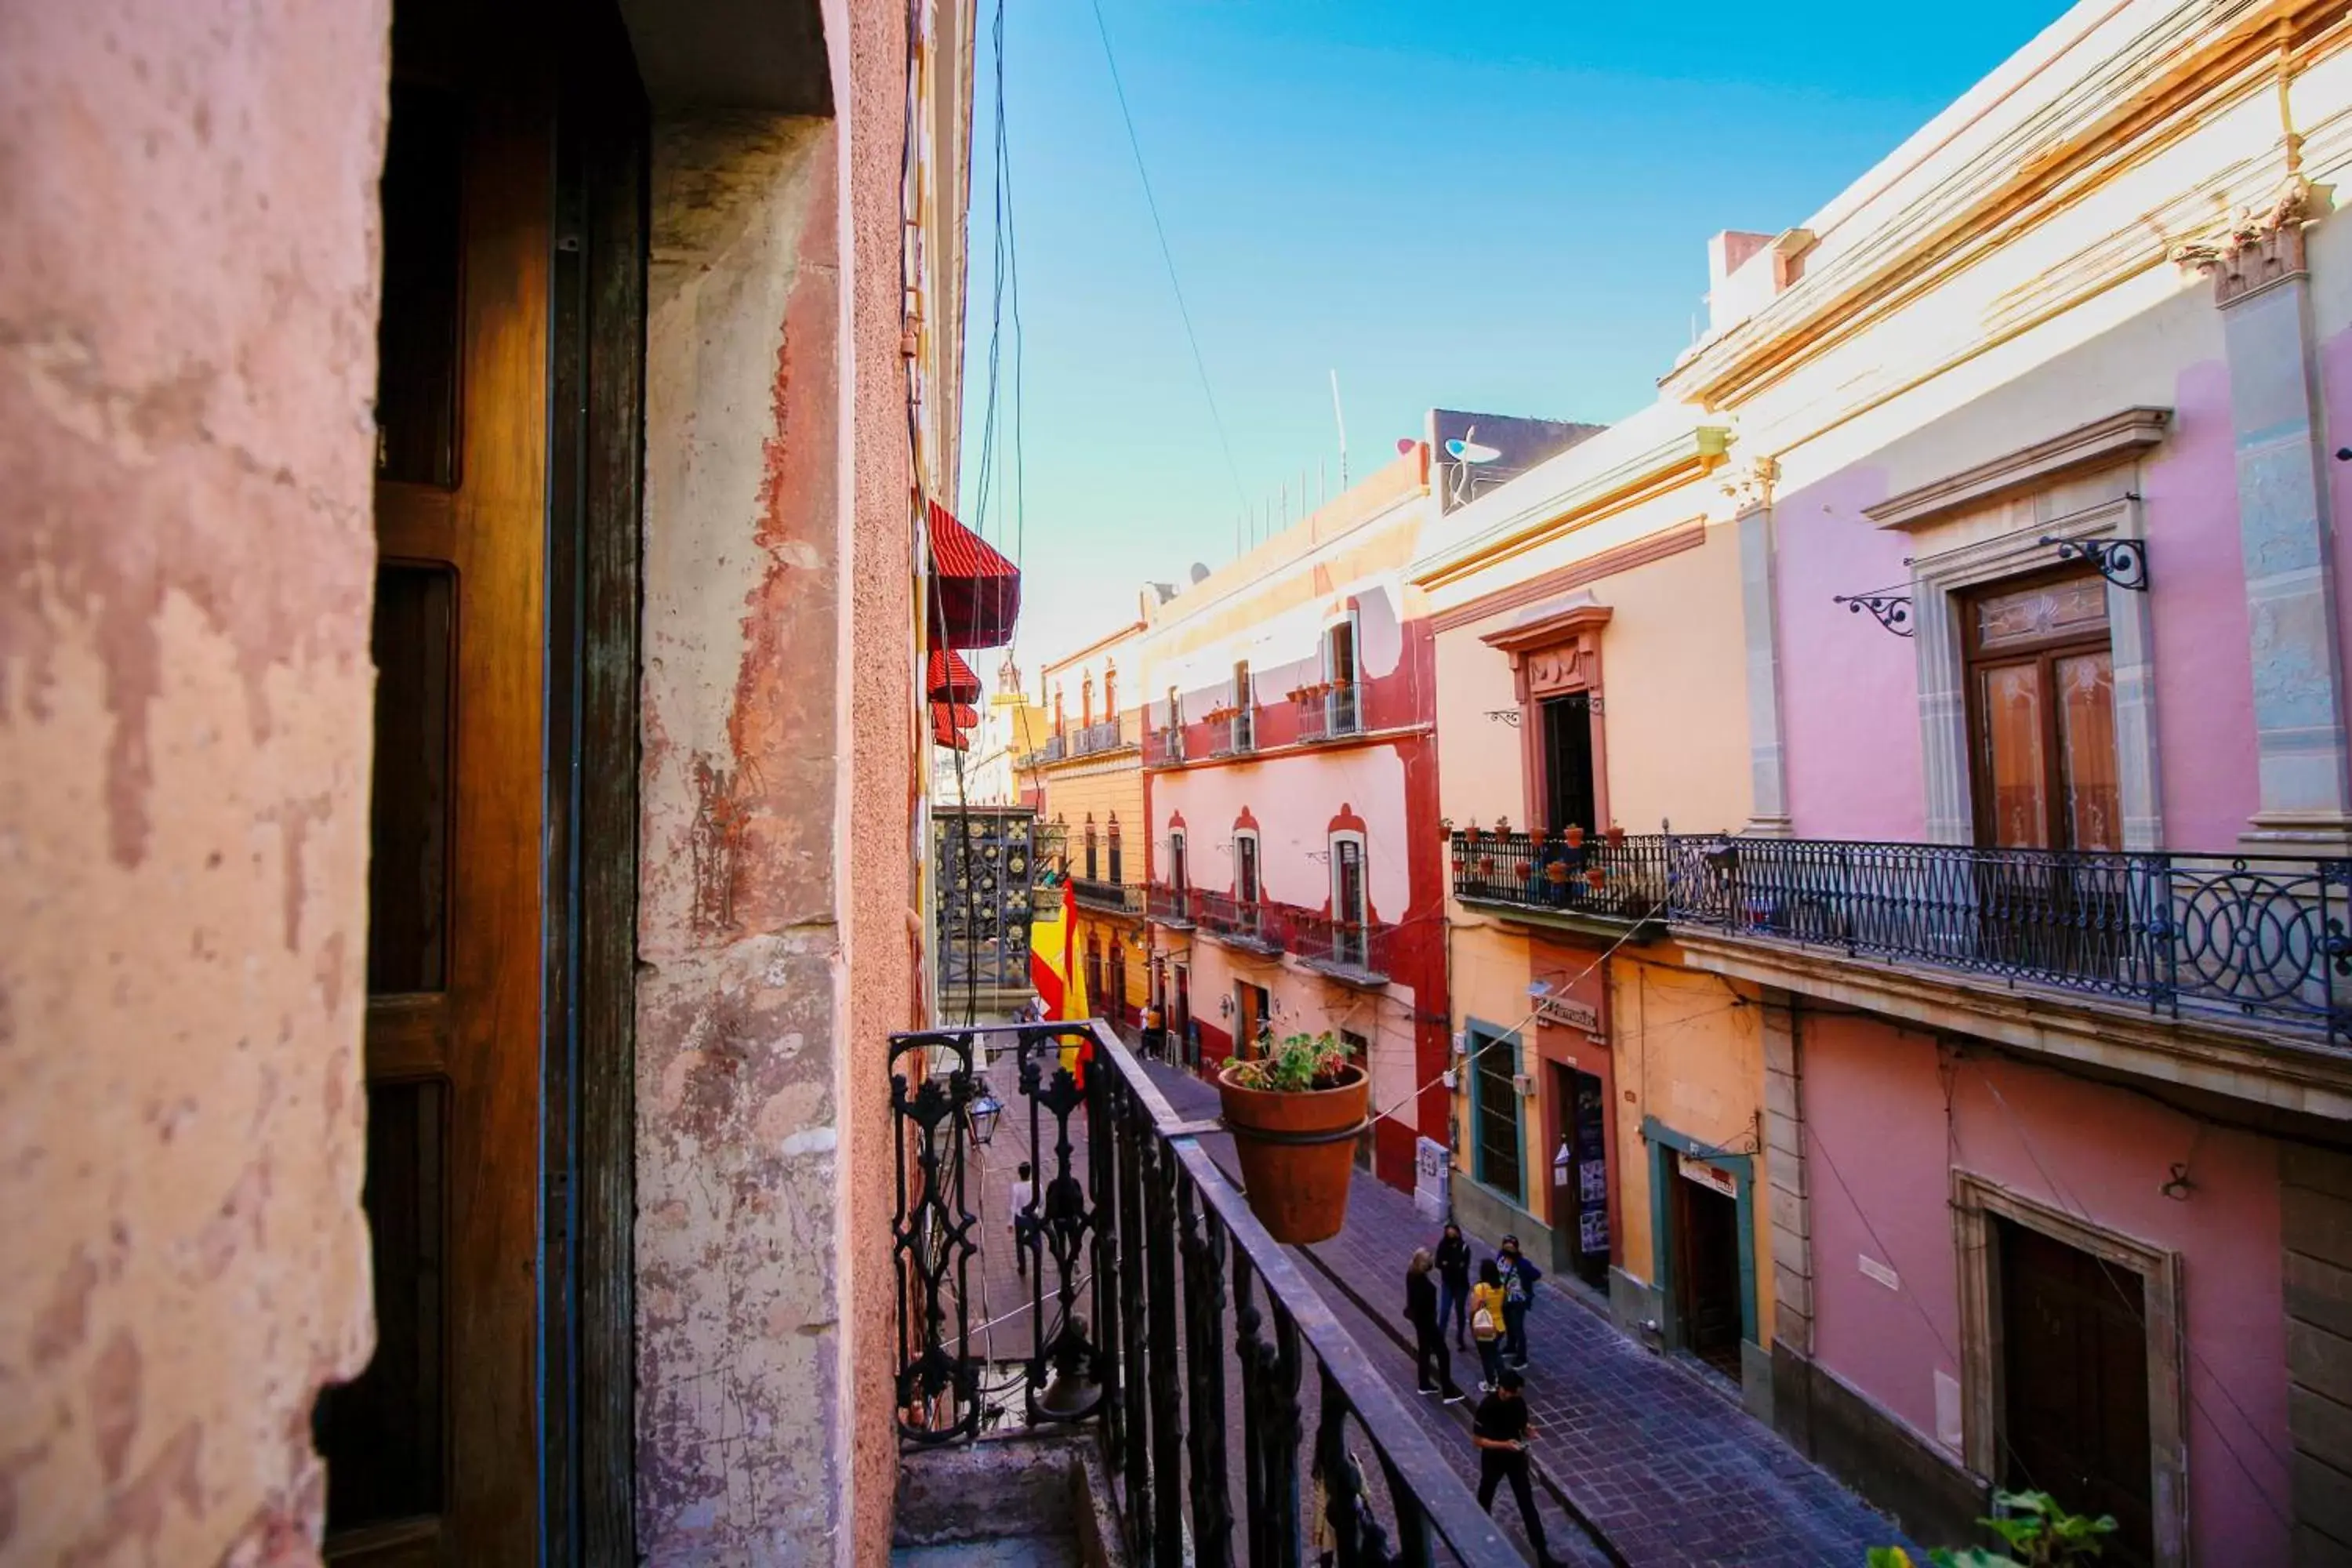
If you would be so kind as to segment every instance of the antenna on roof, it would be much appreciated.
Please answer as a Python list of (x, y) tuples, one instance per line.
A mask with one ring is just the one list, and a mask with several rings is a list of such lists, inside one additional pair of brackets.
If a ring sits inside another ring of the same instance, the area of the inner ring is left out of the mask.
[(1344, 414), (1336, 368), (1332, 368), (1329, 373), (1336, 423), (1338, 426), (1340, 483), (1343, 491), (1348, 487), (1348, 461)]

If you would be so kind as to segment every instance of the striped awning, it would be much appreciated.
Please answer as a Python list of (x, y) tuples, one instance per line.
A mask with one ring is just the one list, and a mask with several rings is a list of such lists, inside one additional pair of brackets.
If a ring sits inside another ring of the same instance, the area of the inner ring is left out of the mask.
[(931, 549), (931, 588), (939, 644), (947, 650), (999, 647), (1010, 641), (1020, 607), (1021, 578), (1017, 566), (934, 500), (927, 504)]

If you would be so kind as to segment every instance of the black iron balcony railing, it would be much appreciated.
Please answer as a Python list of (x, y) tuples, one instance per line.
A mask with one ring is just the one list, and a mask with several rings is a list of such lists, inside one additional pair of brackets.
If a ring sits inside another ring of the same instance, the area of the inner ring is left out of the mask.
[(1193, 893), (1195, 922), (1200, 929), (1226, 942), (1268, 954), (1284, 952), (1289, 938), (1289, 912), (1285, 907), (1258, 900), (1245, 900), (1233, 895), (1199, 890)]
[(1453, 833), (1450, 846), (1454, 895), (1465, 901), (1506, 905), (1544, 914), (1628, 921), (1664, 919), (1668, 894), (1668, 839), (1664, 835), (1624, 836), (1513, 833), (1489, 829)]
[(1340, 979), (1358, 984), (1384, 984), (1391, 972), (1392, 926), (1376, 922), (1344, 921), (1302, 912), (1288, 917), (1288, 949), (1308, 965)]
[(1145, 910), (1144, 888), (1140, 885), (1074, 877), (1072, 881), (1075, 901), (1079, 907), (1104, 912), (1140, 917)]
[(1146, 910), (1149, 920), (1178, 929), (1191, 929), (1194, 923), (1194, 895), (1191, 889), (1154, 883), (1148, 887)]
[(1099, 721), (1081, 729), (1070, 737), (1066, 749), (1066, 755), (1073, 758), (1093, 755), (1118, 749), (1122, 742), (1121, 725), (1117, 719)]
[(1180, 765), (1185, 761), (1184, 731), (1180, 727), (1169, 727), (1148, 731), (1144, 740), (1143, 761), (1146, 767), (1161, 767)]
[(1298, 739), (1301, 743), (1317, 743), (1360, 733), (1359, 687), (1352, 684), (1340, 684), (1293, 699), (1298, 721)]
[(2144, 1005), (2176, 1017), (2186, 1012), (2324, 1030), (2333, 1045), (2352, 1047), (2352, 860), (2160, 853), (2063, 852), (1874, 842), (1674, 837), (1668, 850), (1675, 922), (1846, 950), (1849, 954), (1962, 970)]
[[(1269, 1237), (1241, 1195), (1111, 1031), (1097, 1022), (895, 1036), (890, 1051), (898, 1196), (893, 1228), (898, 1311), (896, 1386), (902, 1446), (912, 1448), (971, 1442), (988, 1426), (1089, 1427), (1099, 1435), (1129, 1552), (1153, 1567), (1298, 1563), (1305, 1476), (1318, 1471), (1339, 1563), (1504, 1565), (1520, 1561), (1419, 1421), (1286, 1251)], [(1004, 1123), (1025, 1128), (1037, 1174), (1030, 1200), (1014, 1214), (988, 1214), (986, 1153), (973, 1140), (976, 1113), (1010, 1089)], [(986, 1301), (991, 1248), (1017, 1247), (1026, 1274)], [(1011, 1076), (993, 1091), (977, 1070), (983, 1040)], [(1228, 1406), (1237, 1405), (1242, 1441), (1233, 1446)], [(1076, 1075), (1072, 1047), (1092, 1047)]]
[(2352, 860), (2151, 852), (2067, 852), (1902, 843), (1663, 834), (1585, 839), (1483, 830), (1452, 835), (1453, 886), (1457, 899), (1547, 914), (1645, 921), (1844, 950), (1849, 955), (1974, 973), (2137, 1004), (2176, 1016), (2195, 1014), (2325, 1031), (2334, 1045), (2352, 1046)]

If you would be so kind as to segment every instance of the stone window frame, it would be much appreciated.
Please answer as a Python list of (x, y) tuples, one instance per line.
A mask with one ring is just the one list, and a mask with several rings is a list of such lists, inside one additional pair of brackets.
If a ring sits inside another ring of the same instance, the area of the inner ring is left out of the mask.
[[(2026, 527), (1913, 560), (1912, 589), (1927, 842), (1973, 846), (1976, 835), (1964, 635), (1958, 601), (1967, 592), (2043, 570), (2058, 563), (2056, 547), (2042, 540), (2147, 539), (2142, 501), (2127, 491), (2061, 516), (2032, 521)], [(2151, 595), (2109, 583), (2105, 587), (2112, 663), (2119, 795), (2126, 851), (2156, 851), (2164, 847), (2155, 697)]]
[(1612, 823), (1607, 760), (1607, 738), (1601, 670), (1602, 641), (1614, 611), (1588, 591), (1528, 611), (1504, 627), (1482, 636), (1481, 641), (1507, 656), (1512, 671), (1520, 742), (1524, 824), (1538, 831), (1556, 831), (1559, 825), (1549, 822), (1549, 781), (1545, 753), (1543, 704), (1549, 699), (1584, 693), (1590, 699), (1591, 764), (1596, 832)]
[(1963, 1438), (1962, 1460), (1972, 1474), (1990, 1484), (1999, 1477), (1996, 1447), (2002, 1397), (1998, 1322), (1998, 1254), (1991, 1245), (1993, 1219), (2008, 1220), (2140, 1276), (2146, 1321), (2153, 1541), (2157, 1568), (2185, 1568), (2189, 1561), (2186, 1340), (2181, 1255), (2049, 1205), (1982, 1173), (1956, 1166), (1952, 1173), (1952, 1204), (1959, 1293)]

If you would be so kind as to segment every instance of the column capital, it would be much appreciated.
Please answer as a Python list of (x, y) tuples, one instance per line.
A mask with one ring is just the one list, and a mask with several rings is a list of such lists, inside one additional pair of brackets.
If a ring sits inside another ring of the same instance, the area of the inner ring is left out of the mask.
[(2290, 174), (2266, 206), (2239, 208), (2225, 231), (2210, 238), (2177, 245), (2171, 255), (2175, 262), (2211, 277), (2217, 307), (2226, 308), (2275, 283), (2307, 271), (2305, 227), (2328, 208), (2330, 191), (2296, 174)]

